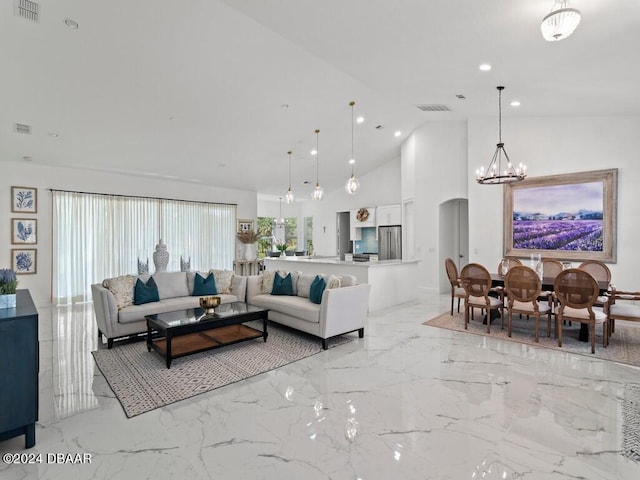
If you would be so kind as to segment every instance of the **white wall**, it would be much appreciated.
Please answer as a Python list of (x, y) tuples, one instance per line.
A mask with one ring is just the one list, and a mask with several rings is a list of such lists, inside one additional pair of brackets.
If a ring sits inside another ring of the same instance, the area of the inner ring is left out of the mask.
[(451, 122), (426, 123), (414, 131), (404, 143), (402, 149), (402, 201), (413, 200), (414, 206), (414, 258), (421, 261), (418, 268), (419, 288), (435, 291), (439, 290), (441, 264), (439, 252), (440, 205), (452, 199), (467, 198), (467, 125), (465, 121), (449, 121)]
[[(636, 116), (620, 117), (552, 117), (508, 118), (503, 127), (503, 138), (507, 152), (514, 163), (526, 163), (529, 177), (614, 168), (618, 168), (618, 192), (617, 263), (608, 265), (612, 272), (612, 280), (618, 288), (640, 290), (640, 280), (637, 274), (640, 263), (636, 241), (640, 236), (640, 223), (638, 219), (638, 186), (640, 182), (640, 117)], [(478, 185), (470, 173), (468, 182), (470, 229), (470, 260), (494, 267), (502, 256), (503, 192), (501, 187)], [(487, 166), (496, 148), (496, 119), (471, 119), (469, 123), (469, 172), (473, 172), (482, 165)]]
[[(348, 195), (343, 188), (329, 192), (325, 191), (325, 195), (323, 201), (314, 201), (309, 199), (301, 204), (302, 217), (313, 216), (314, 235), (313, 244), (316, 255), (336, 255), (337, 248), (336, 235), (336, 213), (366, 207), (375, 207), (379, 205), (394, 204), (399, 204), (401, 200), (400, 189), (400, 158), (395, 158), (363, 176), (357, 176), (360, 181), (360, 189), (356, 195)], [(311, 188), (306, 193), (310, 196)]]
[(24, 216), (38, 219), (38, 243), (34, 246), (37, 250), (37, 273), (33, 275), (19, 275), (19, 288), (26, 288), (30, 290), (36, 304), (43, 305), (50, 303), (51, 289), (51, 194), (48, 189), (145, 196), (189, 200), (237, 204), (237, 218), (256, 219), (257, 200), (255, 192), (212, 187), (204, 185), (167, 180), (74, 169), (44, 166), (33, 163), (0, 162), (0, 199), (4, 199), (4, 207), (0, 209), (0, 229), (3, 233), (0, 237), (0, 268), (9, 268), (11, 264), (11, 248), (20, 248), (11, 244), (10, 218), (22, 216), (11, 212), (10, 195), (12, 186), (36, 187), (38, 198), (38, 213)]

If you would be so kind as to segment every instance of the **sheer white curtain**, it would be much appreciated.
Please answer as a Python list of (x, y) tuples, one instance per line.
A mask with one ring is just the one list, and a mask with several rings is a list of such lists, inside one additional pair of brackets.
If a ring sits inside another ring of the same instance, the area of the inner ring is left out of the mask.
[(210, 204), (145, 198), (53, 191), (53, 303), (65, 304), (91, 299), (90, 285), (114, 276), (137, 273), (137, 259), (150, 260), (150, 273), (153, 273), (152, 253), (160, 237), (165, 242), (170, 253), (170, 263), (167, 270), (180, 270), (180, 255), (192, 257), (191, 268), (205, 270), (212, 268), (231, 268), (234, 256), (235, 223), (236, 205)]

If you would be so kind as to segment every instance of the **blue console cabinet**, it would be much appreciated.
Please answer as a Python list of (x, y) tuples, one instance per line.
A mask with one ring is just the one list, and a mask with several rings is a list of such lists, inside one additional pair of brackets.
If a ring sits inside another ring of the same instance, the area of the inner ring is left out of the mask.
[(38, 383), (39, 361), (38, 314), (28, 290), (17, 290), (16, 308), (0, 309), (0, 441), (25, 434), (25, 449), (35, 446), (35, 423), (38, 419)]

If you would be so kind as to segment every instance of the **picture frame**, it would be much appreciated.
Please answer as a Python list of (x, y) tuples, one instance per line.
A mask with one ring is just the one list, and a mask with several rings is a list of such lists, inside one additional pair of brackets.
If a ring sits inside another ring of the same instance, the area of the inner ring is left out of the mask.
[(240, 233), (248, 231), (253, 231), (254, 229), (254, 221), (249, 219), (238, 219), (237, 222), (237, 233)]
[(15, 245), (18, 244), (37, 244), (37, 219), (21, 218), (11, 218), (11, 243)]
[(37, 249), (11, 249), (11, 258), (12, 269), (15, 271), (16, 275), (27, 274), (37, 274)]
[(531, 254), (539, 254), (543, 257), (561, 260), (596, 260), (612, 263), (617, 262), (617, 169), (602, 170), (529, 178), (519, 182), (504, 185), (504, 224), (503, 232), (504, 252), (506, 256), (527, 257)]
[(37, 213), (37, 188), (28, 187), (11, 186), (11, 200), (12, 204), (11, 211), (14, 213)]

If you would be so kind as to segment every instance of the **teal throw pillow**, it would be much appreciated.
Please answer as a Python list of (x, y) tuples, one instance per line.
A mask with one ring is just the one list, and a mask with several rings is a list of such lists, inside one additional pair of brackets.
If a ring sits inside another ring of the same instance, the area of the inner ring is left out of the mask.
[(209, 274), (206, 279), (202, 277), (199, 273), (196, 273), (194, 279), (194, 287), (192, 295), (195, 296), (204, 296), (217, 295), (218, 293), (213, 272)]
[(157, 302), (159, 301), (159, 294), (158, 289), (153, 277), (150, 277), (146, 284), (140, 279), (137, 279), (134, 289), (134, 305), (141, 305), (146, 303)]
[(277, 271), (274, 278), (273, 287), (271, 293), (273, 295), (287, 295), (292, 296), (294, 295), (293, 288), (291, 273), (289, 273), (283, 278)]
[(323, 293), (326, 287), (326, 283), (324, 279), (320, 276), (316, 276), (310, 287), (310, 291), (309, 296), (311, 302), (318, 304), (320, 304), (322, 300)]

